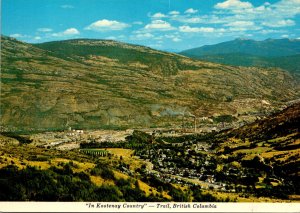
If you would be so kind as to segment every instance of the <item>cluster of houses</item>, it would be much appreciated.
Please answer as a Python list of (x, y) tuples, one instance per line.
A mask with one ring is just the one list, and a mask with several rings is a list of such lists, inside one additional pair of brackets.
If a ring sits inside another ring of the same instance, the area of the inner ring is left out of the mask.
[[(166, 183), (172, 183), (187, 186), (200, 185), (190, 180), (197, 180), (201, 179), (202, 175), (198, 173), (197, 172), (196, 170), (192, 169), (193, 170), (185, 169), (181, 170), (181, 172), (177, 173), (176, 174), (176, 169), (172, 168), (168, 169), (160, 168), (162, 169), (152, 170), (147, 170), (147, 174), (149, 175), (153, 175), (161, 180)], [(202, 185), (201, 183), (201, 188), (206, 189), (211, 189), (226, 192), (235, 192), (235, 189), (228, 187), (227, 183), (216, 182), (215, 177), (214, 175), (205, 175), (205, 182), (204, 180)], [(188, 172), (189, 174), (186, 178), (185, 173)]]
[[(169, 176), (162, 179), (167, 182), (172, 182), (181, 183), (183, 178), (202, 180), (213, 185), (216, 181), (214, 175), (210, 175), (209, 167), (211, 162), (207, 160), (203, 160), (201, 156), (191, 154), (192, 152), (197, 153), (201, 151), (209, 152), (210, 145), (206, 143), (201, 143), (193, 144), (189, 143), (192, 145), (185, 146), (185, 151), (181, 152), (170, 148), (162, 149), (162, 148), (146, 150), (136, 153), (139, 157), (145, 160), (153, 163), (154, 170), (158, 172), (160, 176)], [(189, 144), (188, 141), (185, 145)], [(199, 162), (203, 162), (203, 165)], [(180, 144), (181, 146), (184, 144)]]
[(229, 164), (224, 164), (222, 171), (218, 174), (216, 171), (218, 165), (215, 158), (210, 154), (214, 153), (209, 143), (187, 141), (183, 143), (178, 143), (174, 148), (173, 144), (158, 144), (157, 146), (153, 145), (145, 149), (139, 151), (134, 154), (140, 157), (140, 158), (153, 164), (153, 169), (146, 171), (149, 173), (153, 174), (161, 180), (168, 183), (184, 184), (185, 185), (192, 183), (201, 183), (201, 187), (214, 190), (226, 192), (236, 192), (235, 188), (239, 183), (247, 181), (253, 174), (246, 169), (239, 169)]

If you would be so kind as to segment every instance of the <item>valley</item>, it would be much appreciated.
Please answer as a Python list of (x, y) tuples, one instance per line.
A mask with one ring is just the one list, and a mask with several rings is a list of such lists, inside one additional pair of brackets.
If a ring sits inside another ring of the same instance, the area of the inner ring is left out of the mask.
[(19, 201), (81, 201), (196, 202), (299, 202), (299, 145), (300, 89), (299, 78), (291, 72), (279, 68), (237, 67), (193, 59), (177, 54), (160, 51), (146, 47), (109, 40), (78, 39), (31, 44), (1, 35), (1, 48), (0, 175), (0, 200)]
[[(124, 194), (126, 190), (122, 188), (121, 181), (128, 181), (127, 185), (136, 183), (143, 200), (168, 201), (228, 201), (259, 202), (284, 202), (299, 201), (299, 188), (298, 177), (300, 140), (299, 139), (299, 127), (300, 105), (297, 103), (265, 118), (239, 128), (216, 131), (208, 133), (175, 133), (147, 129), (148, 133), (138, 130), (115, 131), (101, 130), (96, 131), (68, 130), (64, 132), (51, 132), (26, 135), (16, 135), (6, 133), (1, 135), (1, 174), (8, 174), (7, 168), (15, 167), (20, 169), (35, 168), (41, 171), (45, 171), (61, 169), (64, 175), (70, 174), (73, 178), (86, 176), (85, 180), (95, 187), (109, 187)], [(28, 195), (23, 195), (31, 199), (38, 199)], [(105, 172), (100, 172), (102, 168), (106, 168)], [(112, 199), (122, 200), (122, 197)], [(69, 172), (64, 171), (68, 166)]]

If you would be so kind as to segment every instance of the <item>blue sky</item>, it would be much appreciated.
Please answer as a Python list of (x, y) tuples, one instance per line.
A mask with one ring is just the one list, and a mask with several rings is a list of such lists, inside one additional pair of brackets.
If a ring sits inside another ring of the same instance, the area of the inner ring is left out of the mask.
[(81, 38), (111, 39), (129, 43), (144, 45), (163, 50), (182, 50), (209, 44), (213, 44), (238, 38), (246, 38), (260, 40), (271, 38), (283, 38), (300, 39), (300, 0), (173, 0), (2, 0), (1, 10), (2, 14), (2, 34), (14, 37), (20, 40), (32, 43), (39, 43), (48, 41)]

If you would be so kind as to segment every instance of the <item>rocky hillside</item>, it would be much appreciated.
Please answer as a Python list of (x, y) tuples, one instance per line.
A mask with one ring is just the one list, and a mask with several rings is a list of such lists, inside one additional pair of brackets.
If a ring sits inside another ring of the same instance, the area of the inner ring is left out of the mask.
[(180, 55), (162, 52), (145, 47), (104, 40), (90, 40), (84, 39), (53, 42), (34, 45), (21, 42), (8, 37), (1, 36), (1, 120), (2, 128), (10, 130), (25, 129), (38, 129), (43, 130), (72, 128), (118, 128), (137, 127), (178, 126), (183, 116), (205, 116), (246, 113), (261, 109), (261, 101), (269, 102), (271, 109), (285, 102), (299, 97), (299, 83), (290, 74), (278, 69), (245, 68), (220, 65), (191, 59)]

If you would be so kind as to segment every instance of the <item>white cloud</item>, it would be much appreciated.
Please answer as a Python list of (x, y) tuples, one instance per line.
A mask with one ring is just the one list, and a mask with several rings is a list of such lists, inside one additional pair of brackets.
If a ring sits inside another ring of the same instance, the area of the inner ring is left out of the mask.
[(171, 24), (165, 21), (161, 20), (153, 20), (151, 23), (146, 25), (145, 28), (147, 30), (154, 30), (165, 31), (174, 30), (175, 28), (171, 26)]
[(157, 40), (161, 40), (165, 38), (162, 36), (157, 36), (152, 39)]
[(172, 39), (172, 41), (177, 42), (179, 42), (183, 40), (177, 37), (176, 37)]
[(132, 23), (135, 25), (142, 25), (144, 23), (140, 21), (136, 21)]
[(85, 28), (86, 30), (101, 31), (99, 32), (104, 31), (121, 30), (122, 30), (130, 26), (131, 25), (129, 25), (125, 23), (120, 22), (113, 20), (101, 19), (103, 20), (99, 20), (91, 24)]
[(248, 21), (235, 21), (237, 22), (233, 22), (223, 25), (228, 27), (230, 28), (226, 28), (226, 32), (235, 32), (235, 33), (239, 32), (254, 31), (260, 30), (263, 28), (260, 26), (256, 26), (254, 22)]
[(137, 37), (144, 38), (151, 38), (155, 36), (150, 33), (146, 33), (144, 34), (138, 34)]
[[(188, 12), (195, 12), (195, 9), (185, 11), (185, 13), (179, 14), (175, 11), (171, 11), (165, 16), (169, 17), (170, 25), (176, 26), (179, 32), (192, 33), (202, 32), (211, 35), (209, 32), (214, 32), (213, 36), (236, 35), (255, 35), (256, 33), (263, 34), (270, 34), (275, 33), (281, 35), (287, 34), (291, 35), (288, 30), (281, 30), (281, 28), (296, 25), (297, 21), (295, 16), (300, 15), (300, 0), (279, 0), (271, 2), (263, 1), (254, 6), (250, 0), (220, 0), (220, 3), (216, 3), (214, 7), (215, 9), (211, 13), (204, 15), (194, 14)], [(177, 27), (173, 22), (178, 22), (183, 23), (181, 27)], [(202, 24), (202, 26), (195, 26), (195, 24)], [(148, 24), (147, 28), (151, 28)], [(221, 24), (224, 28), (220, 27)]]
[(66, 9), (73, 9), (75, 7), (72, 5), (61, 5), (61, 8)]
[(245, 32), (251, 30), (259, 30), (262, 28), (258, 27), (253, 28), (241, 27), (231, 27), (225, 30), (228, 32), (232, 32), (237, 33)]
[(191, 8), (188, 9), (184, 12), (188, 14), (193, 14), (198, 12), (198, 10)]
[(56, 37), (64, 37), (78, 35), (81, 33), (75, 28), (69, 28), (62, 32), (50, 34), (53, 36)]
[(113, 36), (108, 36), (110, 37), (106, 37), (105, 39), (110, 40), (117, 40), (117, 37)]
[(216, 15), (211, 15), (207, 16), (207, 15), (203, 17), (202, 18), (204, 23), (215, 24), (227, 23), (235, 20), (238, 20), (230, 16), (226, 17), (222, 16), (223, 17), (220, 17)]
[(201, 23), (202, 21), (203, 20), (198, 17), (192, 17), (194, 18), (189, 18), (185, 20), (187, 23)]
[(300, 0), (282, 0), (278, 2), (272, 5), (271, 5), (274, 9), (275, 10), (277, 15), (279, 15), (283, 16), (287, 18), (293, 17), (299, 14), (300, 14)]
[(171, 34), (167, 34), (163, 36), (165, 37), (163, 38), (170, 39), (175, 42), (179, 42), (183, 40), (181, 39), (178, 32), (175, 33)]
[(265, 2), (264, 5), (267, 6), (271, 5), (269, 2)]
[(41, 37), (39, 36), (34, 37), (35, 40), (41, 40)]
[(176, 11), (170, 11), (169, 13), (170, 15), (174, 15), (175, 16), (180, 14), (180, 12)]
[(63, 35), (69, 36), (70, 35), (76, 35), (81, 33), (75, 28), (70, 28), (66, 30), (63, 32)]
[(234, 27), (250, 27), (255, 26), (254, 22), (250, 21), (234, 21), (236, 22), (231, 22), (227, 24), (223, 25), (225, 26)]
[(154, 37), (154, 35), (150, 33), (141, 33), (143, 34), (138, 34), (134, 36), (135, 39), (144, 40), (145, 39), (149, 39)]
[(271, 31), (275, 29), (263, 29), (263, 27), (274, 28), (279, 28), (283, 27), (294, 26), (296, 23), (295, 17), (300, 14), (300, 0), (279, 0), (272, 4), (268, 2), (262, 2), (261, 5), (255, 6), (252, 5), (249, 0), (222, 0), (224, 1), (213, 6), (218, 10), (214, 10), (212, 14), (208, 15), (204, 18), (202, 23), (219, 24), (230, 27), (225, 30), (229, 33), (234, 33), (261, 30), (257, 33), (263, 34), (280, 33), (277, 31)]
[(217, 9), (229, 9), (227, 10), (240, 9), (251, 8), (254, 6), (249, 2), (243, 2), (239, 0), (227, 0), (221, 3), (217, 3), (214, 7)]
[(50, 28), (38, 28), (37, 31), (40, 32), (51, 32), (54, 31)]
[(163, 37), (170, 39), (172, 39), (176, 37), (176, 35), (171, 34), (167, 34)]
[(184, 26), (180, 26), (179, 29), (180, 32), (191, 33), (202, 32), (206, 33), (210, 33), (215, 31), (215, 29), (211, 27), (196, 27)]
[[(220, 10), (214, 11), (214, 14), (222, 14), (219, 18), (241, 20), (243, 21), (248, 20), (256, 20), (260, 22), (265, 22), (267, 23), (271, 20), (282, 20), (294, 18), (296, 15), (300, 14), (300, 0), (279, 0), (278, 2), (271, 4), (268, 2), (262, 4), (262, 5), (255, 7), (249, 2), (243, 2), (239, 0), (228, 0), (224, 2), (216, 4), (215, 8)], [(228, 14), (234, 14), (231, 16)]]
[(293, 20), (289, 19), (285, 20), (283, 20), (275, 21), (273, 20), (269, 22), (263, 22), (262, 25), (270, 27), (276, 27), (274, 28), (293, 26), (295, 25), (295, 22)]
[(280, 30), (266, 29), (264, 29), (258, 32), (261, 34), (270, 34), (279, 33), (283, 33), (286, 31)]
[[(300, 0), (279, 0), (272, 4), (268, 2), (262, 1), (260, 5), (252, 5), (251, 0), (224, 0), (214, 6), (215, 10), (208, 14), (204, 15), (191, 14), (187, 13), (182, 15), (170, 16), (170, 20), (183, 23), (187, 26), (182, 26), (181, 25), (180, 32), (199, 32), (205, 30), (205, 28), (212, 28), (211, 24), (218, 25), (224, 25), (221, 32), (219, 27), (214, 26), (216, 34), (221, 33), (225, 33), (228, 35), (239, 33), (245, 35), (245, 33), (258, 33), (263, 34), (280, 33), (277, 31), (270, 31), (277, 28), (284, 27), (293, 26), (297, 23), (296, 16), (300, 14)], [(190, 24), (203, 24), (202, 28), (199, 26), (188, 26)], [(281, 32), (281, 34), (286, 34), (289, 32)]]
[(285, 34), (280, 36), (283, 38), (289, 38), (289, 35)]
[(159, 18), (157, 19), (161, 18), (165, 18), (166, 16), (166, 15), (159, 12), (157, 13), (156, 13), (150, 17), (153, 18)]
[(156, 44), (150, 44), (149, 46), (152, 48), (161, 48), (162, 46), (162, 45), (158, 43)]
[(10, 37), (18, 38), (22, 38), (27, 37), (26, 35), (22, 35), (22, 34), (17, 33), (15, 34), (11, 34)]
[(171, 19), (173, 20), (184, 23), (203, 23), (204, 21), (202, 18), (198, 17), (190, 17), (182, 16), (178, 16)]

